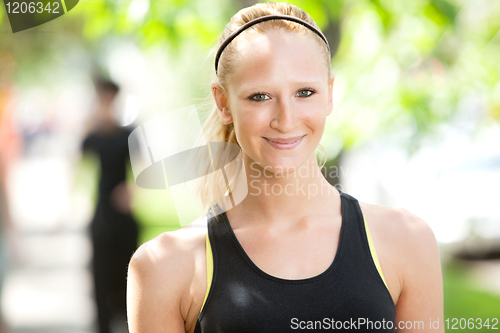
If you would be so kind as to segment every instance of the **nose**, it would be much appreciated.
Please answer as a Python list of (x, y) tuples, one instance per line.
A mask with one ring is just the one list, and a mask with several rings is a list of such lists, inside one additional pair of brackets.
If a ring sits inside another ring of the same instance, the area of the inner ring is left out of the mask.
[(298, 119), (293, 103), (289, 100), (285, 98), (280, 98), (276, 104), (275, 113), (270, 125), (272, 128), (277, 129), (283, 133), (290, 132), (297, 127), (298, 123)]

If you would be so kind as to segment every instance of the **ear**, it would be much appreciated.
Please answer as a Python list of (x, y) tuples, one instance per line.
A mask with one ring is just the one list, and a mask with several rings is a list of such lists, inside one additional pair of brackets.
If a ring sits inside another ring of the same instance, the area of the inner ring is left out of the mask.
[(217, 110), (219, 118), (225, 125), (232, 123), (233, 119), (230, 111), (228, 107), (227, 94), (223, 87), (219, 84), (214, 82), (211, 86), (211, 91), (217, 106)]
[(329, 83), (329, 97), (328, 110), (328, 114), (326, 115), (330, 115), (332, 113), (333, 107), (333, 88), (335, 76), (336, 75), (332, 74), (331, 79)]

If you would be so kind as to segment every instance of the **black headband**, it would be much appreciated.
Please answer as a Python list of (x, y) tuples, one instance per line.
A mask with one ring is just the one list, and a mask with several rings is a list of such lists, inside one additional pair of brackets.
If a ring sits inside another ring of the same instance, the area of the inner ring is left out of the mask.
[(220, 58), (223, 51), (230, 42), (242, 32), (246, 29), (258, 23), (269, 20), (280, 19), (291, 21), (295, 22), (307, 27), (318, 35), (326, 44), (328, 48), (329, 53), (331, 52), (330, 49), (329, 44), (326, 38), (320, 30), (316, 28), (312, 25), (305, 21), (296, 17), (287, 15), (267, 15), (255, 19), (248, 22), (242, 26), (237, 30), (230, 35), (221, 45), (218, 50), (215, 59), (215, 71), (217, 75), (218, 63)]

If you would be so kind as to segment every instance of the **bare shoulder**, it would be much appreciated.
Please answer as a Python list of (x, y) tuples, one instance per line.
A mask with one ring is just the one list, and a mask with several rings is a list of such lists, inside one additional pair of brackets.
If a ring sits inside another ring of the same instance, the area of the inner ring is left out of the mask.
[(164, 232), (152, 239), (144, 243), (136, 250), (131, 259), (130, 264), (135, 266), (139, 270), (141, 270), (143, 275), (152, 275), (159, 274), (164, 281), (166, 273), (176, 273), (170, 276), (178, 277), (181, 280), (185, 280), (188, 276), (195, 263), (198, 256), (205, 253), (205, 248), (206, 228), (194, 227), (185, 227), (174, 231)]
[(369, 204), (360, 202), (360, 206), (362, 210), (368, 225), (372, 233), (388, 235), (384, 239), (391, 242), (395, 245), (399, 245), (399, 248), (406, 248), (410, 249), (423, 248), (433, 245), (437, 245), (437, 241), (431, 228), (424, 220), (415, 214), (401, 207), (388, 207)]
[[(360, 202), (360, 206), (371, 234), (374, 245), (394, 303), (397, 305), (405, 291), (408, 296), (408, 286), (414, 286), (430, 279), (434, 279), (434, 290), (439, 283), (440, 273), (440, 259), (437, 241), (431, 228), (422, 218), (400, 207), (387, 207), (369, 204)], [(427, 287), (431, 288), (430, 283)]]
[(129, 263), (127, 283), (127, 311), (129, 318), (129, 329), (134, 332), (162, 332), (166, 330), (170, 332), (184, 332), (192, 327), (193, 315), (193, 304), (196, 305), (206, 286), (204, 282), (206, 274), (205, 248), (206, 228), (189, 226), (175, 231), (163, 233), (141, 245), (134, 253)]

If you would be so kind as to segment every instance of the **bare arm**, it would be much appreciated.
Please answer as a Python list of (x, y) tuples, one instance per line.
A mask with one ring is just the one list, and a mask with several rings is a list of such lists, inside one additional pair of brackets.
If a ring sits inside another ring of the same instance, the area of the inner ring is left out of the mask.
[[(133, 333), (158, 333), (162, 332), (185, 333), (184, 321), (180, 311), (180, 306), (183, 286), (186, 285), (181, 280), (187, 276), (180, 259), (173, 237), (169, 235), (163, 235), (163, 242), (155, 239), (144, 244), (136, 251), (129, 264), (127, 286), (127, 311), (129, 331)], [(167, 247), (161, 249), (163, 243)]]
[(443, 313), (443, 297), (442, 274), (438, 246), (435, 236), (429, 226), (421, 219), (415, 215), (404, 210), (400, 210), (397, 215), (401, 222), (400, 238), (398, 244), (401, 251), (399, 256), (400, 260), (398, 265), (401, 269), (403, 289), (396, 306), (396, 332), (444, 332)]
[(170, 333), (193, 332), (206, 290), (205, 238), (207, 230), (184, 228), (176, 231), (164, 233), (140, 246), (133, 256), (129, 264), (127, 286), (127, 312), (129, 329), (130, 333), (153, 333), (166, 332)]

